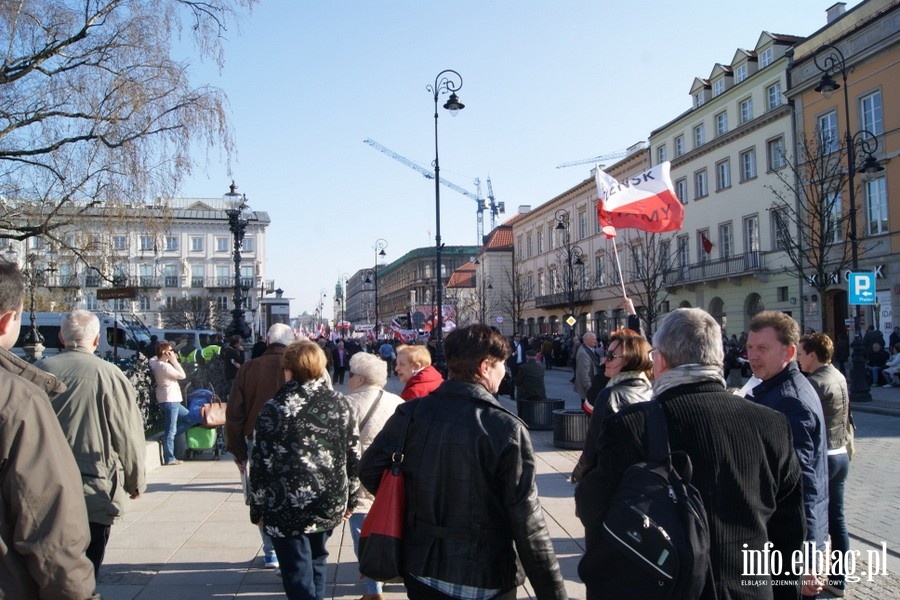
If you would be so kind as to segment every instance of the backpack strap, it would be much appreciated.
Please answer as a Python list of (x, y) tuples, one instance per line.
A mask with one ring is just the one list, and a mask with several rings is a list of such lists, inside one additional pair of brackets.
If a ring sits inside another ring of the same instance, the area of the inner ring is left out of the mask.
[(667, 425), (665, 414), (659, 401), (654, 400), (647, 403), (648, 408), (645, 412), (645, 426), (647, 438), (647, 445), (648, 459), (658, 462), (669, 462), (670, 458), (670, 450)]

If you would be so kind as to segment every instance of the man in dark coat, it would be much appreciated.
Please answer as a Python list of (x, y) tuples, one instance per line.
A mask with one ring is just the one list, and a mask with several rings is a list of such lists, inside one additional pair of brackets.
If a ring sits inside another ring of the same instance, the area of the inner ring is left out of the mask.
[[(779, 311), (762, 311), (750, 321), (747, 346), (749, 362), (754, 376), (763, 381), (749, 392), (754, 402), (780, 412), (786, 416), (790, 425), (794, 450), (800, 464), (806, 525), (806, 539), (815, 549), (823, 551), (828, 537), (828, 508), (827, 431), (821, 403), (815, 390), (800, 370), (795, 360), (799, 338), (799, 327), (792, 317)], [(804, 593), (812, 596), (819, 586), (812, 576), (804, 578)]]
[(515, 385), (517, 390), (519, 400), (546, 400), (545, 375), (545, 368), (536, 360), (537, 354), (533, 349), (526, 352), (526, 362), (519, 366), (515, 381)]
[[(693, 465), (692, 483), (703, 498), (709, 523), (711, 575), (700, 598), (745, 599), (798, 598), (798, 580), (792, 577), (773, 585), (770, 574), (744, 574), (747, 550), (758, 554), (767, 548), (787, 561), (805, 540), (800, 474), (797, 460), (790, 444), (790, 429), (783, 415), (726, 392), (722, 371), (723, 354), (720, 327), (709, 314), (699, 309), (677, 309), (667, 316), (653, 338), (654, 401), (631, 405), (607, 418), (598, 443), (598, 464), (576, 488), (576, 510), (585, 527), (586, 553), (578, 568), (591, 600), (602, 597), (597, 592), (607, 578), (631, 571), (631, 559), (617, 552), (600, 532), (613, 495), (627, 467), (646, 459), (646, 410), (657, 401), (666, 415), (671, 451), (687, 453)], [(621, 589), (630, 589), (627, 581)]]

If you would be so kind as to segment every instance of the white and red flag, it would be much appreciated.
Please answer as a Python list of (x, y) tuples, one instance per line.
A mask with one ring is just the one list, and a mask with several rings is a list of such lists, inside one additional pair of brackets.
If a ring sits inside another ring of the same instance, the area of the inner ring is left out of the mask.
[(598, 218), (603, 232), (609, 237), (616, 237), (616, 228), (631, 228), (654, 233), (680, 230), (683, 220), (683, 208), (675, 193), (670, 177), (670, 163), (666, 161), (620, 182), (599, 168), (595, 168), (595, 177), (598, 191)]

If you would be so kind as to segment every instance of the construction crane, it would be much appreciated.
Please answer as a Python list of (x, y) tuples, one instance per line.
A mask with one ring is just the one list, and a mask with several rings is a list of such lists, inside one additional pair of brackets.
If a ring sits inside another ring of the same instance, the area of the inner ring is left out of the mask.
[[(488, 209), (480, 188), (480, 179), (475, 178), (476, 194), (471, 192), (460, 186), (441, 177), (439, 183), (459, 193), (472, 199), (476, 202), (476, 212), (478, 245), (483, 244), (484, 228), (484, 212)], [(428, 179), (434, 180), (433, 171), (393, 151), (368, 137), (364, 142), (401, 163), (417, 171)], [(489, 177), (488, 186), (491, 205), (491, 217), (492, 229), (495, 225), (495, 213), (499, 210), (500, 214), (504, 212), (503, 203), (495, 204)]]
[(622, 158), (628, 155), (628, 149), (605, 154), (588, 159), (581, 160), (563, 163), (556, 166), (557, 169), (591, 163), (599, 163), (614, 159)]
[(487, 181), (488, 196), (491, 218), (491, 231), (496, 228), (497, 225), (498, 215), (505, 213), (505, 202), (495, 202), (490, 176), (488, 176), (486, 181)]

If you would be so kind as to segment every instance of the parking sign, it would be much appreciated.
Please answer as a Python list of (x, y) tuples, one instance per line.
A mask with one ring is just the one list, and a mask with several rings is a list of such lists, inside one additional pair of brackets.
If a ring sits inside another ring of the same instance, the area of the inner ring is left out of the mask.
[(848, 296), (850, 305), (873, 305), (876, 303), (875, 286), (876, 277), (874, 272), (868, 272), (856, 273), (850, 272), (848, 280)]

